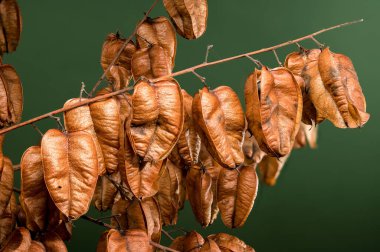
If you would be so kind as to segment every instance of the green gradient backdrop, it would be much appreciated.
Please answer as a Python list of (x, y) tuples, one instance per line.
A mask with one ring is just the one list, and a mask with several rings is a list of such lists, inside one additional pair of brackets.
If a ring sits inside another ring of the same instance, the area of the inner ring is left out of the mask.
[[(209, 20), (207, 33), (197, 41), (188, 41), (179, 38), (176, 65), (177, 70), (202, 62), (207, 44), (215, 44), (210, 56), (211, 60), (272, 45), (342, 22), (363, 18), (365, 23), (326, 33), (317, 38), (326, 43), (334, 50), (349, 55), (355, 64), (367, 101), (368, 110), (372, 117), (364, 128), (353, 130), (339, 130), (326, 123), (321, 126), (319, 147), (316, 151), (302, 150), (294, 153), (287, 164), (276, 187), (272, 188), (260, 185), (259, 194), (252, 212), (245, 226), (238, 230), (227, 230), (218, 218), (215, 224), (204, 230), (196, 223), (188, 206), (181, 212), (179, 225), (189, 230), (196, 229), (202, 233), (229, 232), (240, 237), (260, 251), (380, 251), (379, 235), (380, 231), (380, 193), (379, 184), (380, 170), (378, 165), (380, 136), (379, 125), (379, 95), (380, 87), (376, 75), (379, 71), (379, 50), (380, 0), (321, 0), (317, 1), (295, 0), (278, 1), (270, 0), (242, 0), (238, 1), (212, 0), (209, 4)], [(90, 88), (101, 74), (99, 56), (102, 43), (107, 33), (119, 30), (127, 36), (153, 0), (121, 0), (63, 1), (41, 0), (35, 1), (19, 0), (23, 15), (24, 25), (21, 43), (16, 53), (5, 56), (4, 62), (14, 64), (23, 81), (25, 98), (24, 120), (59, 107), (68, 99), (79, 94), (80, 84), (83, 80)], [(212, 86), (223, 84), (231, 85), (242, 98), (244, 79), (254, 67), (250, 61), (243, 59), (199, 71)], [(38, 144), (40, 137), (31, 127), (24, 127), (9, 134), (6, 140), (5, 152), (17, 164), (21, 155), (28, 146)], [(75, 223), (74, 237), (68, 244), (70, 251), (94, 251), (102, 229), (92, 224), (79, 221)], [(192, 74), (177, 78), (183, 87), (193, 93), (202, 85)], [(267, 53), (257, 57), (270, 66), (276, 66), (272, 53)], [(46, 120), (37, 124), (43, 130), (56, 126), (52, 120)], [(290, 46), (277, 51), (282, 58), (296, 47)], [(160, 3), (151, 16), (166, 15)], [(311, 42), (304, 42), (304, 46), (312, 46)]]

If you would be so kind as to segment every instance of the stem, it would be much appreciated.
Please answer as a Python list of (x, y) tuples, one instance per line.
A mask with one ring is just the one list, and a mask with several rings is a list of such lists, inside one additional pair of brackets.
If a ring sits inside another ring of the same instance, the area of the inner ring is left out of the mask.
[(107, 68), (103, 73), (99, 79), (95, 84), (91, 91), (88, 95), (91, 97), (97, 88), (101, 83), (104, 79), (111, 68), (116, 62), (118, 60), (125, 48), (128, 44), (133, 38), (136, 35), (138, 27), (146, 20), (151, 12), (154, 8), (158, 2), (160, 0), (155, 0), (148, 11), (146, 12), (144, 16), (136, 26), (133, 32), (132, 33), (126, 40), (117, 53), (112, 61)]
[(13, 191), (19, 194), (21, 193), (21, 190), (15, 187), (14, 186)]
[(152, 241), (150, 241), (150, 244), (155, 247), (159, 249), (162, 249), (163, 251), (176, 252), (180, 252), (180, 251), (173, 249), (170, 248), (157, 243)]
[[(363, 22), (363, 19), (354, 21), (348, 22), (323, 29), (308, 35), (292, 40), (270, 47), (226, 58), (219, 60), (214, 61), (200, 64), (183, 70), (178, 71), (169, 75), (150, 80), (151, 82), (155, 82), (171, 77), (179, 76), (185, 74), (190, 73), (194, 73), (198, 69), (207, 67), (242, 58), (246, 58), (247, 56), (254, 55), (266, 52), (300, 42), (304, 40), (309, 39), (325, 32), (336, 29), (346, 26), (358, 23)], [(133, 89), (129, 87), (104, 95), (95, 97), (72, 105), (65, 108), (61, 108), (42, 115), (12, 126), (4, 129), (0, 130), (0, 135), (13, 130), (49, 117), (49, 116), (64, 112), (71, 109), (94, 102), (99, 100), (104, 99), (121, 94), (131, 89)], [(95, 86), (93, 90), (97, 89)]]
[(80, 218), (91, 222), (107, 228), (111, 229), (115, 228), (112, 225), (105, 223), (99, 220), (93, 218), (86, 215), (81, 216)]
[(21, 167), (20, 164), (16, 164), (18, 165), (13, 165), (13, 170), (16, 171), (20, 170)]
[(173, 241), (174, 239), (168, 232), (163, 229), (161, 229), (161, 232), (171, 240)]

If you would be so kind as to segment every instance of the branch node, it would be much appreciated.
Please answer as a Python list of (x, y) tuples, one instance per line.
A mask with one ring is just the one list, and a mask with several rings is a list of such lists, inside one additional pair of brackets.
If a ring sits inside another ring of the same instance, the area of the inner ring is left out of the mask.
[(309, 37), (317, 44), (320, 49), (323, 49), (325, 46), (326, 45), (320, 42), (313, 36)]
[(245, 57), (253, 62), (257, 67), (261, 68), (263, 65), (259, 60), (255, 59), (249, 55), (244, 55), (244, 57)]
[(208, 59), (210, 50), (212, 49), (214, 45), (208, 45), (206, 51), (206, 53), (204, 63), (208, 63)]
[(196, 70), (192, 70), (192, 72), (204, 85), (204, 86), (209, 88), (209, 85), (207, 85), (206, 80), (207, 79), (194, 71)]
[(80, 103), (82, 101), (83, 93), (85, 93), (88, 97), (89, 95), (89, 94), (85, 89), (85, 83), (83, 82), (81, 82), (80, 96), (78, 97), (80, 98), (79, 101)]
[(56, 121), (57, 124), (60, 129), (64, 132), (66, 132), (66, 131), (62, 123), (61, 122), (61, 118), (57, 116), (52, 116), (54, 115), (50, 114), (49, 117), (50, 118)]
[(275, 57), (277, 62), (279, 65), (280, 66), (282, 67), (283, 65), (279, 58), (277, 53), (275, 49), (272, 50), (272, 51)]

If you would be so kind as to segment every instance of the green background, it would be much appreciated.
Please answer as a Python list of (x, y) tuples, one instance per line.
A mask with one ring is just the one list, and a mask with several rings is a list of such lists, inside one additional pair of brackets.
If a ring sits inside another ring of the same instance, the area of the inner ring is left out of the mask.
[[(226, 232), (236, 235), (260, 251), (380, 251), (379, 235), (380, 231), (379, 147), (380, 137), (379, 124), (379, 96), (380, 86), (378, 82), (379, 67), (380, 23), (380, 0), (332, 0), (306, 1), (242, 0), (238, 1), (214, 0), (209, 2), (209, 18), (207, 33), (198, 40), (189, 41), (179, 38), (175, 71), (203, 62), (206, 45), (214, 44), (209, 60), (217, 59), (269, 46), (310, 33), (325, 27), (347, 21), (364, 18), (366, 22), (317, 36), (320, 41), (330, 46), (332, 50), (346, 54), (353, 60), (365, 94), (371, 119), (363, 129), (345, 130), (337, 129), (327, 122), (320, 126), (319, 148), (313, 151), (308, 149), (296, 151), (286, 165), (276, 186), (272, 188), (263, 185), (259, 185), (259, 193), (252, 212), (243, 228), (236, 230), (227, 230), (219, 219), (210, 227), (203, 229), (196, 223), (189, 206), (181, 212), (179, 226), (189, 230), (195, 229), (203, 234)], [(24, 120), (60, 107), (68, 98), (78, 96), (82, 80), (90, 89), (102, 72), (99, 63), (101, 46), (107, 33), (118, 31), (127, 36), (153, 0), (121, 0), (63, 1), (41, 0), (35, 1), (19, 0), (23, 18), (22, 41), (16, 53), (4, 56), (4, 62), (14, 65), (22, 79), (24, 88)], [(251, 61), (244, 59), (200, 70), (212, 87), (223, 84), (231, 86), (242, 97), (245, 78), (255, 68)], [(40, 136), (28, 126), (8, 133), (5, 146), (5, 154), (11, 157), (14, 163), (18, 163), (23, 151), (28, 147), (39, 143)], [(68, 243), (69, 251), (94, 251), (99, 237), (103, 229), (93, 224), (77, 220), (72, 240)], [(203, 85), (192, 74), (178, 77), (181, 86), (192, 94)], [(272, 67), (276, 66), (272, 52), (257, 56), (261, 61)], [(37, 124), (43, 131), (56, 126), (54, 121), (46, 120)], [(297, 47), (289, 46), (278, 50), (281, 59)], [(166, 15), (161, 2), (150, 16)], [(308, 47), (315, 46), (312, 42), (306, 41), (301, 44)], [(91, 215), (97, 215), (92, 209)]]

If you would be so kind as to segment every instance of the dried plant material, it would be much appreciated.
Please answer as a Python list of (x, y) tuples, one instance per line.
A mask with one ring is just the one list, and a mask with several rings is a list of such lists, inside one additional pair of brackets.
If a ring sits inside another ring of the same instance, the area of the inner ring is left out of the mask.
[(170, 153), (177, 142), (183, 127), (183, 115), (184, 113), (182, 93), (178, 83), (173, 79), (168, 79), (153, 83), (141, 82), (136, 85), (132, 99), (133, 115), (130, 128), (126, 131), (134, 151), (145, 161), (157, 161), (165, 159)]
[(28, 251), (33, 252), (46, 252), (46, 249), (44, 245), (39, 241), (32, 240), (30, 245), (28, 249)]
[(193, 111), (192, 115), (194, 120), (197, 124), (197, 130), (202, 139), (202, 143), (205, 144), (206, 148), (219, 163), (221, 165), (225, 167), (235, 168), (244, 162), (244, 155), (242, 150), (242, 146), (246, 127), (246, 123), (243, 110), (238, 97), (234, 91), (229, 87), (225, 86), (221, 86), (213, 90), (209, 90), (206, 86), (196, 94), (194, 98), (192, 107)]
[(5, 64), (0, 66), (0, 128), (7, 127), (20, 122), (23, 109), (23, 90), (20, 78), (18, 76), (14, 68), (11, 65)]
[(249, 125), (249, 129), (256, 139), (261, 149), (271, 156), (281, 157), (287, 155), (291, 150), (300, 124), (302, 113), (302, 98), (301, 91), (293, 75), (288, 69), (281, 67), (269, 70), (265, 66), (260, 70), (256, 70), (250, 75), (246, 81), (245, 88), (246, 114)]
[[(132, 41), (129, 41), (124, 49), (121, 54), (119, 58), (111, 68), (114, 69), (106, 74), (107, 79), (113, 82), (117, 82), (118, 84), (115, 88), (119, 89), (127, 87), (132, 76), (131, 71), (131, 61), (132, 57), (136, 51), (136, 47)], [(108, 68), (111, 63), (124, 44), (126, 40), (121, 38), (120, 38), (119, 34), (114, 34), (112, 33), (107, 36), (102, 48), (101, 61), (101, 65), (104, 71)], [(121, 78), (124, 81), (120, 82)]]
[[(369, 119), (370, 115), (366, 111), (366, 102), (354, 67), (350, 59), (346, 56), (342, 54), (336, 54), (330, 51), (328, 47), (322, 50), (319, 56), (318, 65), (319, 72), (324, 85), (322, 86), (311, 86), (312, 99), (317, 109), (318, 113), (323, 114), (323, 111), (330, 110), (337, 110), (336, 118), (330, 118), (326, 116), (336, 127), (353, 128), (362, 127)], [(327, 107), (323, 97), (328, 95), (331, 97), (334, 103), (332, 107)], [(318, 97), (312, 93), (325, 94)], [(321, 83), (315, 82), (316, 85)]]
[[(106, 211), (111, 208), (114, 202), (114, 200), (118, 191), (114, 184), (110, 181), (110, 179), (104, 176), (100, 176), (98, 180), (94, 194), (93, 199), (94, 204), (96, 208), (100, 211)], [(121, 181), (121, 177), (119, 172), (112, 173), (114, 174), (109, 175), (112, 180), (118, 183), (122, 182)]]
[[(121, 234), (118, 230), (112, 229), (111, 229), (103, 233), (98, 242), (97, 248), (96, 252), (126, 252), (127, 242), (125, 236)], [(136, 250), (141, 251), (139, 247), (138, 249)]]
[(14, 174), (13, 168), (11, 160), (7, 157), (4, 157), (4, 164), (1, 170), (0, 171), (0, 217), (5, 212), (12, 195), (13, 192)]
[(0, 248), (1, 248), (3, 244), (12, 232), (16, 226), (16, 222), (18, 213), (19, 212), (19, 208), (17, 205), (16, 198), (14, 194), (12, 194), (11, 198), (5, 210), (1, 216), (0, 217)]
[(153, 252), (154, 248), (150, 245), (150, 240), (146, 233), (142, 230), (136, 229), (130, 229), (126, 231), (126, 235), (127, 252), (132, 252), (136, 251), (143, 252)]
[[(41, 154), (41, 150), (40, 146), (32, 146), (27, 149), (22, 156), (20, 165), (21, 169), (21, 188), (22, 204), (25, 211), (27, 215), (27, 225), (28, 229), (34, 231), (41, 231), (45, 230), (46, 226), (46, 217), (48, 213), (48, 208), (47, 210), (48, 202), (50, 197), (45, 184), (43, 170)], [(39, 228), (36, 230), (34, 228)]]
[(1, 136), (0, 134), (0, 167), (3, 167), (4, 163), (4, 157), (3, 150), (3, 146), (5, 135), (6, 134), (2, 134)]
[(9, 53), (15, 51), (17, 47), (19, 42), (22, 29), (22, 19), (19, 7), (16, 0), (2, 0), (0, 3), (0, 46), (1, 54), (5, 53)]
[[(108, 173), (112, 173), (117, 170), (118, 162), (119, 143), (120, 117), (120, 105), (117, 98), (107, 98), (107, 99), (98, 101), (93, 103), (89, 104), (90, 111), (93, 124), (97, 137), (97, 139), (100, 145), (103, 155), (105, 166)], [(97, 95), (101, 95), (106, 93), (106, 91), (102, 91)]]
[(255, 168), (255, 164), (251, 166), (244, 166), (234, 169), (222, 169), (219, 175), (217, 195), (218, 201), (218, 205), (223, 223), (230, 228), (238, 228), (243, 226), (251, 211), (257, 194), (258, 186), (258, 180)]
[(98, 173), (98, 161), (96, 147), (94, 143), (93, 138), (89, 133), (81, 131), (65, 134), (56, 129), (51, 129), (45, 133), (42, 139), (41, 148), (42, 158), (44, 170), (44, 177), (46, 186), (53, 201), (57, 207), (64, 215), (70, 219), (76, 219), (87, 212), (93, 195), (95, 190)]
[(217, 243), (214, 241), (207, 238), (206, 238), (204, 243), (200, 249), (199, 252), (221, 252), (221, 251)]
[(243, 150), (245, 157), (244, 165), (249, 165), (258, 164), (266, 154), (265, 152), (261, 151), (261, 150), (254, 136), (252, 135), (248, 132), (246, 132), (244, 141), (243, 146)]
[(311, 100), (310, 93), (310, 79), (305, 73), (307, 70), (307, 65), (310, 59), (308, 55), (319, 55), (320, 51), (319, 49), (307, 50), (301, 48), (299, 52), (294, 52), (288, 55), (285, 60), (285, 67), (289, 69), (293, 74), (297, 82), (301, 89), (303, 99), (303, 103), (302, 122), (308, 125), (311, 125), (317, 122), (317, 112), (315, 107)]
[(47, 252), (53, 252), (57, 251), (62, 252), (68, 251), (64, 242), (59, 235), (54, 232), (48, 232), (43, 236), (41, 240), (45, 247)]
[(191, 206), (193, 212), (197, 220), (203, 227), (207, 227), (212, 221), (212, 209), (214, 196), (213, 183), (212, 178), (208, 172), (204, 167), (200, 167), (194, 164), (189, 170), (186, 179), (187, 196)]
[(203, 35), (206, 30), (207, 25), (208, 11), (208, 7), (207, 0), (164, 0), (163, 3), (175, 26), (178, 34), (187, 39), (194, 39), (198, 38)]
[(30, 233), (26, 228), (22, 227), (15, 229), (7, 241), (4, 245), (1, 250), (3, 252), (15, 252), (13, 251), (22, 252), (28, 252), (32, 241)]
[(171, 60), (172, 64), (171, 69), (173, 69), (175, 59), (177, 44), (176, 34), (174, 29), (171, 23), (166, 17), (161, 16), (153, 19), (148, 17), (145, 22), (140, 25), (137, 30), (136, 37), (137, 44), (139, 48), (148, 48), (154, 45), (158, 45), (162, 47), (165, 51), (167, 55)]
[(276, 184), (278, 177), (280, 174), (290, 154), (287, 155), (278, 159), (274, 157), (266, 156), (262, 159), (258, 166), (260, 171), (262, 181), (266, 184), (270, 186), (274, 186)]
[(190, 231), (192, 232), (189, 232), (184, 236), (177, 237), (177, 238), (173, 240), (170, 246), (170, 248), (183, 252), (199, 252), (201, 248), (205, 242), (204, 238), (198, 233), (194, 231)]
[(315, 126), (307, 125), (303, 123), (302, 122), (293, 147), (295, 149), (303, 148), (308, 144), (311, 149), (315, 149), (317, 146), (317, 144), (318, 126), (313, 125)]
[(132, 74), (135, 81), (143, 77), (148, 79), (152, 79), (164, 76), (170, 75), (172, 72), (172, 62), (170, 58), (166, 53), (165, 49), (158, 45), (154, 45), (148, 48), (143, 48), (136, 51), (132, 58), (131, 69), (132, 67)]
[[(106, 171), (105, 163), (103, 154), (101, 146), (98, 140), (97, 134), (96, 134), (89, 106), (88, 105), (84, 105), (79, 107), (69, 110), (64, 113), (64, 121), (66, 130), (70, 133), (79, 132), (86, 132), (90, 134), (96, 147), (96, 151), (98, 163), (98, 175), (103, 175)], [(64, 104), (63, 108), (70, 106), (86, 99), (82, 98), (82, 99), (78, 98), (74, 98), (69, 100)]]
[(224, 233), (219, 233), (212, 235), (208, 236), (208, 239), (215, 241), (219, 247), (221, 251), (238, 252), (256, 252), (253, 248), (246, 244), (241, 240), (234, 236)]
[(195, 128), (196, 127), (192, 117), (192, 106), (193, 98), (182, 88), (182, 92), (184, 107), (184, 122), (183, 129), (180, 135), (177, 143), (178, 153), (188, 167), (189, 167), (193, 164), (197, 164), (199, 155), (201, 145), (201, 141), (200, 137)]
[(61, 239), (65, 241), (69, 241), (70, 240), (72, 236), (72, 232), (73, 226), (72, 222), (61, 221), (52, 231), (59, 235)]

